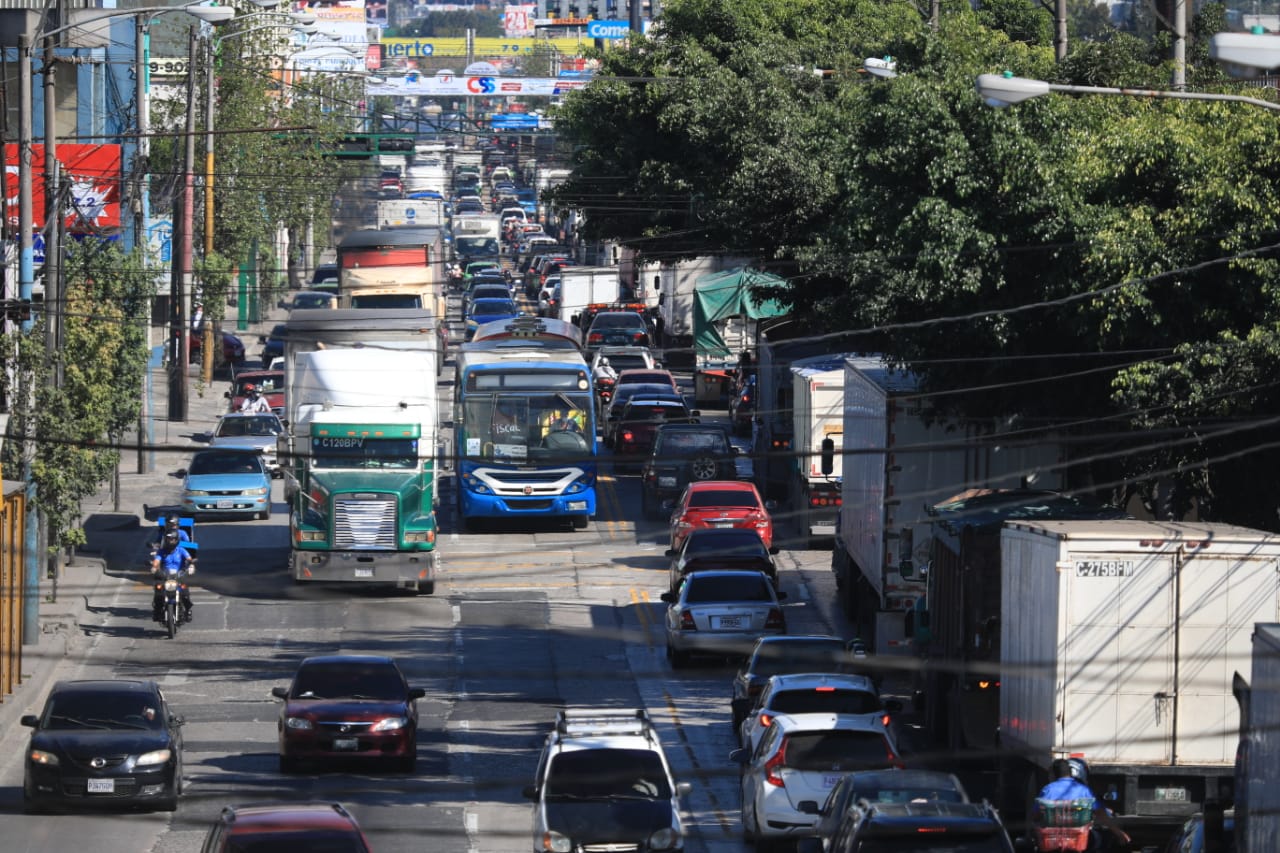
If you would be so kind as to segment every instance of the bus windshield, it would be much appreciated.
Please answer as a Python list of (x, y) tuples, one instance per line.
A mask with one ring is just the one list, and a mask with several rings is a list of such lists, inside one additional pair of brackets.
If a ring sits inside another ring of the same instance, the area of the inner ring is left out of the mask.
[(519, 464), (548, 460), (563, 461), (593, 455), (595, 431), (591, 394), (567, 390), (562, 392), (511, 394), (468, 393), (464, 400), (460, 439), (461, 449), (466, 458)]

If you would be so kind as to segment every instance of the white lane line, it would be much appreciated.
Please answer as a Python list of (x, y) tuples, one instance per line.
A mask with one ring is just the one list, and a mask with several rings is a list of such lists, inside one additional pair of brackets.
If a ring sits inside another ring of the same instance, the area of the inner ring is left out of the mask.
[(479, 814), (468, 809), (464, 811), (464, 824), (468, 842), (468, 853), (475, 853), (479, 850), (476, 841), (479, 830)]
[[(452, 625), (457, 626), (461, 621), (461, 611), (460, 606), (455, 604), (451, 606)], [(455, 640), (460, 647), (461, 641), (459, 632), (455, 632)]]

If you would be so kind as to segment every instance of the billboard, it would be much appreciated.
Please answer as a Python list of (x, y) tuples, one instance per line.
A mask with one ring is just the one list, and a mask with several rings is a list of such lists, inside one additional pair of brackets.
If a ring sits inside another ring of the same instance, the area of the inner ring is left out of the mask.
[(532, 37), (535, 33), (534, 22), (537, 16), (537, 5), (506, 5), (504, 10), (503, 19), (504, 35), (509, 38), (523, 38)]
[(383, 59), (388, 62), (398, 59), (412, 59), (426, 57), (516, 57), (538, 50), (554, 49), (562, 54), (577, 55), (586, 47), (594, 46), (590, 39), (574, 37), (546, 38), (492, 38), (480, 37), (473, 39), (472, 52), (468, 53), (467, 40), (463, 37), (420, 37), (416, 38), (383, 38), (381, 42)]
[(401, 78), (389, 77), (379, 83), (366, 82), (366, 93), (371, 96), (423, 96), (484, 97), (559, 96), (572, 90), (584, 88), (591, 80), (583, 78), (571, 79), (557, 78), (463, 76), (442, 73), (433, 76), (416, 74)]
[[(68, 234), (114, 234), (121, 228), (122, 154), (120, 145), (62, 144), (57, 146), (56, 156), (61, 165), (62, 185), (70, 187), (62, 217)], [(10, 227), (16, 231), (19, 224), (19, 169), (18, 144), (6, 144), (5, 215)], [(46, 220), (44, 166), (45, 147), (35, 143), (32, 147), (33, 224), (36, 229), (43, 228)]]

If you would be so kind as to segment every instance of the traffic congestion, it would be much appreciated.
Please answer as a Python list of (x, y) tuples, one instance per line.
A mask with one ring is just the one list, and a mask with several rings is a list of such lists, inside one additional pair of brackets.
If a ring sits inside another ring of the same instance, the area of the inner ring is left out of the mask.
[[(260, 350), (231, 373), (216, 418), (193, 428), (207, 447), (190, 455), (165, 493), (154, 495), (132, 568), (116, 572), (110, 603), (88, 624), (89, 655), (64, 662), (59, 682), (21, 724), (31, 730), (3, 768), (12, 795), (0, 829), (27, 850), (68, 850), (92, 837), (98, 850), (436, 850), (472, 853), (716, 853), (743, 848), (814, 853), (1138, 849), (1081, 757), (1019, 776), (1020, 811), (1011, 815), (1004, 768), (975, 750), (992, 715), (988, 697), (965, 691), (963, 709), (931, 706), (954, 692), (921, 667), (919, 630), (950, 631), (945, 612), (914, 612), (931, 546), (912, 529), (947, 517), (989, 539), (973, 510), (997, 517), (1063, 524), (1122, 521), (1123, 514), (1019, 488), (1017, 473), (1037, 464), (1033, 446), (979, 483), (943, 466), (925, 492), (903, 489), (931, 518), (875, 523), (875, 566), (859, 559), (843, 509), (857, 457), (841, 457), (855, 437), (843, 422), (849, 375), (887, 395), (906, 380), (872, 357), (798, 336), (772, 347), (742, 311), (713, 326), (722, 354), (714, 365), (669, 342), (676, 326), (695, 322), (643, 284), (646, 273), (585, 257), (566, 213), (529, 200), (517, 160), (501, 149), (477, 151), (430, 146), (383, 166), (377, 192), (344, 200), (331, 265), (281, 301)], [(454, 166), (438, 197), (408, 198), (415, 159)], [(672, 275), (729, 286), (725, 273), (701, 261)]]

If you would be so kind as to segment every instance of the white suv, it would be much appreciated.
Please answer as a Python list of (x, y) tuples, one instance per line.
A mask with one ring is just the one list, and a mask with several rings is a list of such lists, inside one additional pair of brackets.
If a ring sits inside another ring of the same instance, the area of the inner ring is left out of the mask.
[(739, 743), (749, 751), (755, 748), (774, 718), (782, 714), (792, 715), (825, 712), (850, 715), (881, 714), (883, 724), (889, 724), (888, 710), (870, 678), (861, 675), (828, 673), (800, 673), (772, 676), (766, 683), (754, 708), (748, 713), (739, 730)]
[(839, 780), (848, 772), (902, 766), (894, 739), (878, 714), (847, 715), (812, 713), (776, 716), (754, 750), (738, 749), (729, 754), (731, 760), (742, 765), (741, 790), (741, 820), (746, 839), (760, 848), (779, 840), (815, 836), (819, 808)]
[(523, 795), (534, 802), (533, 853), (576, 853), (580, 851), (607, 850), (611, 853), (652, 853), (683, 850), (683, 834), (678, 798), (690, 790), (689, 783), (674, 784), (662, 746), (646, 712), (641, 709), (610, 709), (576, 708), (558, 712), (554, 730), (548, 735), (538, 763), (534, 785), (524, 788)]

